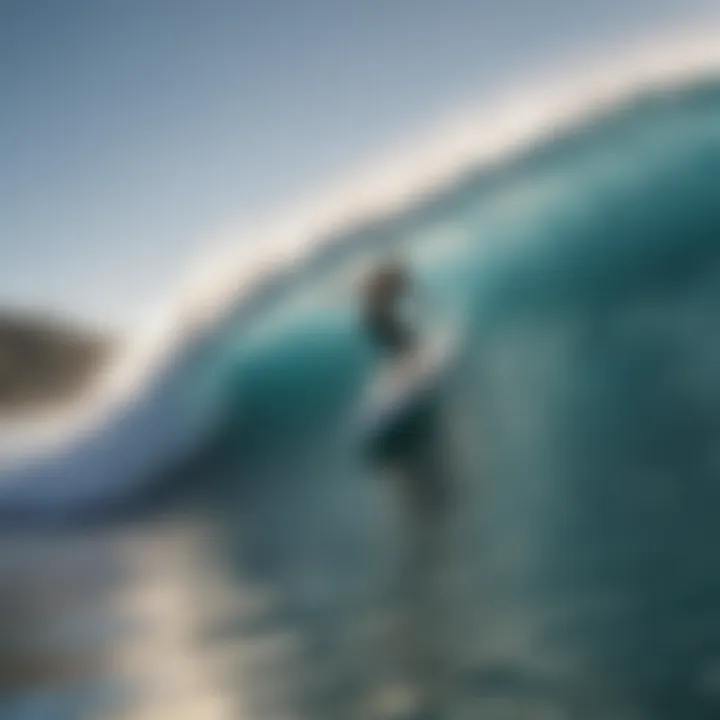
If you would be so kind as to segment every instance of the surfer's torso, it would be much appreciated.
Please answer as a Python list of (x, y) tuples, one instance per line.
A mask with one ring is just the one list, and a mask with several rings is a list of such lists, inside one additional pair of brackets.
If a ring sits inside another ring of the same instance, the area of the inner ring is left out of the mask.
[(415, 333), (406, 323), (402, 323), (393, 313), (382, 307), (369, 306), (366, 310), (364, 319), (367, 332), (375, 346), (385, 353), (397, 357), (408, 353), (415, 347), (416, 341)]
[(402, 317), (401, 305), (411, 286), (410, 278), (403, 264), (391, 263), (377, 269), (368, 279), (364, 292), (364, 323), (366, 332), (373, 345), (383, 353), (396, 357), (408, 353), (415, 345), (414, 334), (407, 320)]

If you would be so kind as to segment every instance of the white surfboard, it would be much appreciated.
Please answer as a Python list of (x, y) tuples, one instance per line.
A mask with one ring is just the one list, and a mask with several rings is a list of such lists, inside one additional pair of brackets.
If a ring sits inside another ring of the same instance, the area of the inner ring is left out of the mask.
[(458, 335), (450, 331), (443, 331), (405, 357), (387, 362), (371, 379), (361, 402), (356, 428), (361, 440), (379, 435), (406, 417), (430, 394), (440, 391), (444, 380), (448, 375), (458, 354)]

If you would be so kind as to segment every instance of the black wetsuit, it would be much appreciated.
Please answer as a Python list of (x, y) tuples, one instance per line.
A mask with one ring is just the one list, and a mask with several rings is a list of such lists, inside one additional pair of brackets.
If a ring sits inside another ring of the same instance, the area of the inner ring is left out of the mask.
[(415, 345), (415, 335), (409, 327), (397, 321), (392, 312), (384, 307), (371, 307), (366, 310), (365, 317), (365, 323), (367, 330), (375, 345), (390, 355), (397, 356), (409, 351)]

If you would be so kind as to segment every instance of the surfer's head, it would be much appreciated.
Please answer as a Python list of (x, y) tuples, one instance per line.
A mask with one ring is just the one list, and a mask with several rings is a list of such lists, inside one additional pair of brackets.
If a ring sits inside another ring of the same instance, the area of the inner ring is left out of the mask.
[(365, 284), (364, 291), (366, 305), (380, 309), (391, 310), (399, 299), (409, 291), (411, 285), (410, 276), (405, 266), (398, 262), (387, 261), (372, 271)]

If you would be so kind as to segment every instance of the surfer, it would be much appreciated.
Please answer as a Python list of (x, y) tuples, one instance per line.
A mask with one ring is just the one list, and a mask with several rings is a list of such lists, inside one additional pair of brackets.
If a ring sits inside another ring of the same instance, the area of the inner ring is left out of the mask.
[[(430, 447), (437, 444), (437, 395), (425, 392), (416, 399), (408, 399), (404, 409), (393, 422), (374, 436), (370, 454), (385, 466), (401, 465), (407, 470), (402, 473), (408, 486), (409, 502), (418, 512), (427, 516), (432, 516), (442, 503), (441, 479), (428, 477), (428, 465), (436, 465), (427, 458)], [(405, 362), (409, 366), (415, 357), (422, 357), (424, 350), (419, 334), (408, 318), (403, 316), (404, 304), (414, 290), (411, 274), (400, 261), (387, 261), (372, 272), (364, 285), (363, 310), (363, 322), (366, 333), (375, 349), (384, 355), (394, 373), (401, 377)], [(409, 467), (424, 466), (423, 472), (409, 472)]]
[[(450, 488), (442, 457), (438, 399), (434, 392), (417, 402), (410, 402), (402, 414), (374, 438), (369, 450), (374, 466), (389, 477), (401, 518), (401, 544), (406, 547), (395, 580), (398, 601), (407, 634), (397, 649), (410, 653), (402, 665), (414, 667), (414, 687), (427, 689), (439, 682), (442, 686), (442, 638), (444, 625), (439, 618), (444, 614), (438, 605), (447, 557), (447, 530)], [(413, 290), (412, 276), (402, 262), (388, 261), (378, 267), (366, 280), (363, 297), (363, 318), (365, 331), (374, 347), (384, 355), (394, 370), (402, 374), (404, 364), (426, 351), (417, 330), (403, 314), (403, 304)]]
[(412, 288), (411, 278), (405, 267), (401, 263), (389, 262), (373, 271), (364, 288), (364, 321), (367, 332), (376, 347), (395, 358), (410, 351), (415, 345), (415, 335), (411, 328), (400, 318), (400, 303), (408, 295)]

